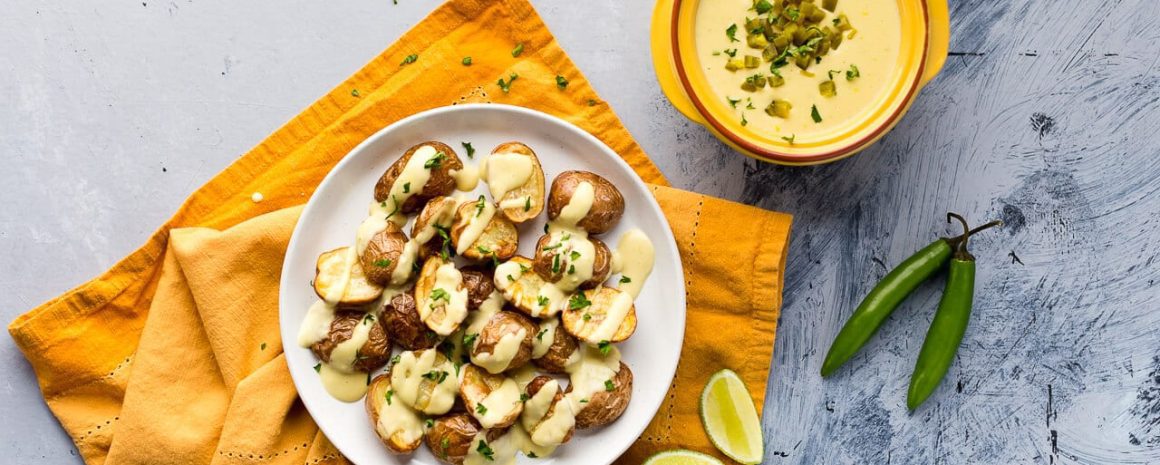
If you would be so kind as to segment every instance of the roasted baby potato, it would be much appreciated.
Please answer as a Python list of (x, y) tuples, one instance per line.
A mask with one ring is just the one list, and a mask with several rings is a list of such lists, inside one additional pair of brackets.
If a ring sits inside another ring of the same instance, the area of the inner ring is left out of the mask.
[(419, 257), (423, 259), (436, 255), (442, 255), (446, 250), (446, 254), (449, 258), (453, 250), (449, 233), (459, 201), (452, 197), (440, 196), (431, 199), (423, 208), (416, 218), (411, 231), (411, 237), (418, 241), (424, 241), (419, 250)]
[(385, 365), (391, 356), (391, 347), (390, 340), (384, 329), (374, 315), (357, 311), (339, 311), (331, 323), (329, 331), (325, 338), (311, 345), (311, 349), (318, 359), (326, 363), (330, 363), (332, 353), (338, 345), (351, 339), (359, 325), (369, 325), (366, 341), (356, 351), (352, 361), (352, 368), (357, 371), (364, 372), (371, 372)]
[[(316, 263), (316, 275), (312, 284), (316, 293), (321, 299), (335, 304), (341, 308), (349, 308), (365, 306), (377, 300), (383, 292), (383, 288), (368, 279), (358, 259), (354, 256), (353, 247), (344, 247), (325, 252), (320, 255)], [(349, 272), (349, 282), (346, 276)]]
[(438, 141), (429, 141), (414, 146), (407, 150), (404, 155), (391, 165), (375, 185), (374, 197), (377, 202), (384, 202), (390, 197), (393, 185), (403, 172), (409, 161), (423, 147), (431, 146), (437, 153), (443, 153), (442, 157), (429, 158), (430, 170), (429, 180), (422, 186), (411, 186), (408, 190), (417, 189), (403, 204), (400, 209), (405, 215), (418, 211), (431, 199), (438, 196), (445, 196), (452, 193), (456, 187), (456, 181), (451, 172), (463, 169), (463, 164), (451, 147)]
[(435, 347), (439, 337), (435, 332), (428, 328), (421, 319), (417, 310), (415, 300), (411, 292), (403, 292), (391, 298), (384, 306), (380, 319), (383, 326), (390, 340), (406, 350), (420, 350)]
[[(451, 465), (462, 465), (471, 445), (475, 438), (483, 429), (473, 417), (466, 413), (448, 414), (435, 420), (428, 432), (426, 442), (429, 449), (440, 460)], [(504, 431), (499, 429), (487, 430), (486, 440), (490, 442), (502, 435)]]
[(522, 256), (515, 256), (497, 268), (493, 282), (496, 288), (502, 292), (505, 300), (518, 310), (533, 317), (544, 317), (553, 316), (559, 312), (558, 307), (549, 300), (547, 301), (541, 298), (540, 293), (546, 283), (541, 277), (532, 270), (532, 261)]
[(459, 388), (460, 396), (469, 412), (485, 429), (505, 428), (515, 423), (522, 411), (523, 405), (520, 399), (521, 390), (515, 381), (502, 375), (492, 374), (473, 364), (462, 366), (462, 377)]
[(556, 221), (564, 207), (568, 205), (579, 186), (586, 182), (592, 185), (593, 191), (593, 199), (592, 204), (587, 213), (575, 222), (577, 226), (592, 234), (601, 234), (613, 228), (624, 213), (624, 200), (622, 195), (616, 187), (610, 182), (596, 174), (585, 171), (567, 171), (556, 177), (550, 189), (548, 201), (548, 218)]
[[(612, 380), (612, 390), (597, 390), (576, 416), (576, 428), (585, 429), (607, 425), (615, 421), (623, 414), (631, 399), (633, 376), (627, 365), (621, 362), (617, 373)], [(570, 385), (567, 392), (572, 392), (572, 386)]]
[(441, 415), (453, 410), (459, 390), (459, 378), (455, 375), (461, 370), (442, 353), (436, 350), (429, 349), (417, 351), (406, 351), (399, 354), (397, 361), (393, 363), (390, 369), (396, 399), (420, 412), (429, 415)]
[(461, 270), (464, 287), (468, 290), (468, 307), (473, 310), (478, 309), (488, 298), (494, 290), (494, 285), (491, 273), (479, 268), (470, 267)]
[(430, 258), (424, 263), (414, 289), (414, 296), (417, 310), (422, 321), (433, 331), (442, 336), (449, 335), (457, 329), (467, 315), (467, 291), (463, 284), (462, 275), (457, 269), (450, 273), (453, 282), (445, 284), (440, 288), (438, 283), (440, 270), (444, 265), (450, 265), (452, 269), (455, 265), (436, 256)]
[[(550, 382), (555, 380), (548, 376), (541, 375), (534, 378), (525, 389), (526, 395), (529, 400), (525, 404), (525, 411), (521, 418), (522, 425), (534, 442), (539, 437), (537, 430), (543, 421), (555, 415), (558, 409), (567, 409), (559, 413), (569, 416), (573, 415), (570, 402), (565, 399), (565, 392), (559, 385), (558, 381), (554, 384), (555, 392), (544, 415), (539, 418), (529, 418), (528, 412), (533, 408), (528, 405), (535, 402), (540, 391)], [(553, 446), (566, 443), (572, 438), (575, 428), (573, 427), (567, 431), (557, 444), (547, 443), (537, 445), (543, 446)]]
[(517, 251), (519, 242), (518, 231), (512, 222), (496, 212), (477, 238), (462, 248), (461, 241), (465, 240), (464, 235), (473, 219), (481, 210), (482, 203), (487, 201), (482, 195), (479, 200), (466, 202), (458, 207), (450, 234), (452, 242), (465, 258), (473, 260), (505, 260), (515, 255)]
[[(536, 245), (536, 250), (533, 260), (533, 268), (538, 275), (547, 281), (555, 283), (564, 278), (569, 271), (569, 264), (570, 260), (564, 247), (552, 248), (552, 235), (545, 234), (541, 236)], [(592, 277), (579, 285), (580, 288), (587, 289), (595, 288), (607, 280), (611, 272), (611, 263), (612, 253), (606, 244), (598, 239), (590, 237), (586, 239), (592, 243), (595, 255), (592, 268)], [(576, 236), (573, 241), (583, 239)]]
[(553, 329), (546, 328), (545, 320), (541, 320), (540, 330), (546, 333), (542, 336), (537, 332), (537, 338), (551, 338), (547, 341), (540, 341), (550, 344), (546, 352), (541, 357), (532, 359), (533, 364), (545, 373), (564, 374), (568, 365), (573, 361), (573, 357), (579, 347), (577, 340), (569, 334), (557, 323)]
[[(484, 325), (480, 333), (475, 337), (470, 352), (472, 362), (491, 373), (496, 374), (524, 366), (531, 360), (533, 341), (538, 329), (537, 325), (529, 318), (519, 313), (510, 311), (500, 311), (492, 315)], [(501, 340), (510, 335), (518, 336), (522, 330), (523, 335), (514, 354), (509, 358), (501, 355), (497, 358), (496, 350)]]
[(416, 411), (393, 397), (390, 375), (387, 373), (376, 377), (370, 382), (365, 399), (366, 410), (376, 433), (384, 445), (392, 452), (398, 454), (405, 454), (416, 450), (422, 443), (424, 434), (422, 420)]
[[(581, 341), (593, 345), (609, 342), (621, 342), (629, 338), (635, 331), (637, 324), (637, 317), (631, 295), (612, 288), (601, 287), (593, 290), (579, 291), (570, 298), (568, 309), (562, 312), (562, 322), (566, 331)], [(598, 334), (603, 322), (609, 318), (614, 318), (619, 312), (623, 312), (623, 317), (612, 334)], [(621, 311), (626, 306), (627, 310)]]
[(392, 222), (388, 221), (384, 230), (375, 234), (368, 242), (360, 257), (360, 264), (368, 280), (381, 286), (389, 285), (394, 271), (408, 239), (399, 227)]
[(501, 157), (520, 156), (528, 158), (531, 166), (531, 173), (527, 180), (518, 186), (504, 186), (498, 182), (499, 176), (495, 173), (489, 172), (485, 173), (493, 197), (498, 205), (502, 215), (512, 222), (518, 224), (529, 220), (537, 216), (544, 209), (545, 187), (545, 177), (539, 160), (530, 147), (518, 142), (507, 142), (496, 147), (488, 159), (488, 170), (501, 169), (505, 167), (497, 162)]

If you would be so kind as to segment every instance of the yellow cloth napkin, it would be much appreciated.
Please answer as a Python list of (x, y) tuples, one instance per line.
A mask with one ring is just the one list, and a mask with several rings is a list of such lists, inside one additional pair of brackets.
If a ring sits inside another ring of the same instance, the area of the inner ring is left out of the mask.
[[(790, 223), (790, 217), (666, 187), (666, 181), (560, 48), (532, 8), (523, 0), (455, 0), (443, 5), (372, 62), (299, 115), (198, 190), (146, 244), (100, 276), (32, 310), (11, 323), (8, 330), (36, 372), (44, 398), (88, 464), (325, 464), (346, 462), (320, 432), (298, 400), (282, 354), (278, 328), (277, 295), (282, 256), (301, 207), (331, 167), (362, 139), (400, 118), (429, 108), (468, 101), (491, 101), (525, 106), (560, 116), (596, 135), (628, 161), (642, 178), (651, 183), (679, 244), (687, 281), (688, 319), (681, 363), (667, 399), (642, 437), (618, 463), (635, 464), (656, 451), (680, 446), (718, 455), (699, 426), (697, 402), (701, 387), (714, 370), (731, 367), (744, 378), (760, 410), (774, 339)], [(501, 92), (495, 81), (514, 72), (520, 75), (508, 94)], [(556, 74), (570, 81), (566, 89), (557, 89)], [(511, 49), (523, 42), (524, 54), (512, 58)], [(249, 196), (260, 191), (267, 200), (254, 204)], [(400, 65), (411, 53), (419, 56), (412, 64)], [(473, 56), (472, 66), (461, 65), (463, 56)]]

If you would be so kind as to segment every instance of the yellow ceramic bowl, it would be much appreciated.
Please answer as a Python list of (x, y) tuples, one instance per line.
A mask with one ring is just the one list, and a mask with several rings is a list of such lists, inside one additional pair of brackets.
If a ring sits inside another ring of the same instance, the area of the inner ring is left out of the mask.
[(694, 38), (694, 24), (700, 2), (713, 0), (658, 0), (654, 12), (651, 29), (651, 46), (656, 73), (662, 90), (677, 109), (689, 119), (706, 127), (720, 140), (752, 158), (787, 165), (804, 165), (826, 163), (850, 156), (872, 144), (897, 124), (910, 106), (921, 88), (937, 74), (946, 60), (949, 40), (949, 21), (946, 0), (885, 0), (897, 2), (900, 14), (901, 40), (894, 79), (887, 86), (885, 97), (877, 100), (876, 109), (860, 113), (857, 120), (809, 140), (789, 142), (768, 131), (763, 132), (742, 125), (709, 85), (697, 54)]

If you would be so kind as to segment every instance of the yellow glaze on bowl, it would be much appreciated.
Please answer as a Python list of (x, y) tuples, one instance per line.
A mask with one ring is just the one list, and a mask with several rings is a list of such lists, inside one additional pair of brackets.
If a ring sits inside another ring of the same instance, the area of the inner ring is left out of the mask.
[[(744, 41), (730, 43), (723, 30), (731, 23), (742, 22), (751, 0), (659, 0), (653, 14), (652, 49), (657, 76), (663, 91), (684, 116), (709, 128), (718, 138), (747, 155), (760, 160), (792, 165), (825, 163), (850, 156), (876, 141), (898, 122), (922, 86), (936, 75), (945, 60), (949, 31), (945, 0), (896, 0), (886, 9), (873, 0), (840, 0), (838, 11), (847, 14), (858, 33), (853, 40), (844, 41), (840, 49), (825, 56), (819, 66), (811, 66), (814, 77), (803, 76), (794, 65), (781, 68), (787, 84), (750, 93), (740, 90), (739, 83), (748, 74), (768, 71), (768, 62), (754, 70), (740, 70), (735, 73), (720, 69), (727, 57), (712, 54), (725, 48), (739, 48), (739, 54), (760, 52), (745, 47)], [(822, 98), (817, 89), (818, 82), (825, 79), (825, 70), (846, 70), (851, 62), (857, 65), (863, 76), (851, 82), (837, 75), (838, 97)], [(776, 96), (790, 100), (794, 107), (788, 120), (768, 116), (761, 110)], [(810, 106), (816, 104), (824, 122), (816, 125), (810, 117)], [(744, 99), (733, 109), (726, 97)], [(754, 108), (747, 108), (749, 97)]]

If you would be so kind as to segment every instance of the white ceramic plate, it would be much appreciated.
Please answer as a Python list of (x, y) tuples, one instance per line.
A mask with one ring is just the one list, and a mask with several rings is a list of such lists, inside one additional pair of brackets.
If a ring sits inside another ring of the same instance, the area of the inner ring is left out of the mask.
[[(283, 267), (280, 291), (280, 319), (282, 339), (291, 374), (302, 401), (325, 434), (345, 456), (357, 464), (440, 464), (425, 446), (410, 456), (392, 456), (376, 437), (362, 402), (343, 403), (327, 394), (313, 368), (317, 361), (309, 350), (296, 345), (298, 329), (309, 306), (317, 299), (311, 287), (317, 255), (327, 250), (353, 244), (356, 229), (366, 215), (378, 177), (410, 146), (428, 140), (439, 140), (453, 147), (465, 163), (473, 163), (503, 141), (520, 141), (531, 147), (540, 158), (548, 186), (560, 172), (577, 169), (595, 172), (616, 184), (625, 198), (626, 212), (616, 228), (601, 236), (613, 248), (622, 233), (632, 227), (641, 228), (654, 243), (657, 264), (635, 303), (639, 320), (637, 332), (618, 348), (634, 373), (633, 399), (621, 419), (604, 428), (581, 432), (549, 458), (533, 460), (520, 456), (520, 463), (596, 465), (612, 463), (641, 434), (659, 408), (674, 376), (683, 340), (685, 317), (685, 291), (679, 254), (670, 229), (650, 191), (621, 158), (599, 140), (575, 126), (553, 116), (520, 107), (492, 104), (472, 104), (439, 108), (411, 116), (381, 130), (354, 148), (325, 178), (305, 208), (290, 240)], [(520, 255), (531, 256), (547, 215), (520, 227)], [(476, 160), (468, 160), (460, 142), (471, 142), (476, 150)], [(487, 191), (481, 183), (476, 194)]]

